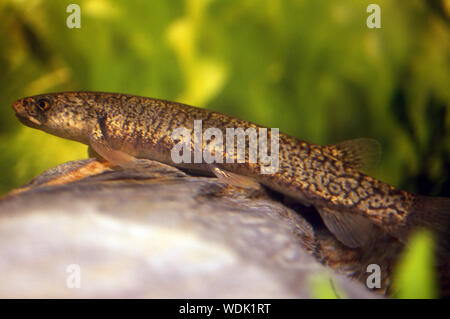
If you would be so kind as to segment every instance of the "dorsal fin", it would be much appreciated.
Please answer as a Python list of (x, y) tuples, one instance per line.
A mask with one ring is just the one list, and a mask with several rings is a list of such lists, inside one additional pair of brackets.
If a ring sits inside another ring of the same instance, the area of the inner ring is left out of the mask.
[(342, 161), (347, 165), (364, 171), (368, 171), (374, 168), (377, 164), (380, 158), (381, 152), (381, 146), (377, 140), (368, 138), (358, 138), (354, 139), (348, 140), (332, 145), (327, 146), (331, 153), (331, 155)]

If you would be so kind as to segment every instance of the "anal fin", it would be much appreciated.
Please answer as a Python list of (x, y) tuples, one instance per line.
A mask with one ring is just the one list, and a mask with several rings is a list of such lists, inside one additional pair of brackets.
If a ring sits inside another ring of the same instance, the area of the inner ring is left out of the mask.
[(351, 248), (364, 247), (373, 240), (377, 232), (375, 225), (364, 217), (351, 213), (332, 210), (326, 207), (321, 207), (317, 209), (328, 230), (341, 242), (345, 245)]

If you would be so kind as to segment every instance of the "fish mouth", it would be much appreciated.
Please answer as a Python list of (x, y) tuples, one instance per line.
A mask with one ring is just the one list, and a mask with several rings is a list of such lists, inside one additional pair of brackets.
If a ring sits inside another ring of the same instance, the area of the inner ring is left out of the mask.
[(39, 122), (39, 121), (33, 118), (30, 118), (22, 115), (18, 113), (16, 113), (16, 116), (21, 123), (27, 126), (34, 128), (40, 128), (38, 127), (43, 124)]
[(20, 122), (26, 125), (31, 127), (36, 128), (42, 125), (42, 123), (38, 120), (27, 115), (26, 109), (25, 108), (22, 104), (20, 100), (15, 102), (12, 105), (12, 107), (15, 112), (16, 117), (18, 118)]

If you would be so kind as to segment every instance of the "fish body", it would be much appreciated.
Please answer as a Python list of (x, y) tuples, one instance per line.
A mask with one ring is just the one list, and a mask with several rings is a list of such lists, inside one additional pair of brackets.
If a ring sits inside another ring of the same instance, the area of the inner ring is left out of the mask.
[[(269, 188), (294, 198), (306, 205), (312, 205), (317, 209), (329, 230), (342, 242), (349, 247), (365, 246), (381, 229), (404, 242), (411, 230), (418, 227), (428, 227), (437, 232), (444, 247), (448, 247), (448, 224), (450, 208), (450, 199), (417, 195), (401, 190), (362, 173), (359, 169), (372, 160), (375, 144), (364, 150), (368, 140), (359, 139), (334, 145), (322, 146), (309, 143), (283, 133), (278, 134), (279, 156), (279, 166), (275, 173), (261, 175), (261, 161), (249, 163), (249, 152), (245, 153), (245, 163), (238, 163), (237, 151), (232, 154), (234, 161), (228, 163), (224, 155), (222, 162), (213, 164), (203, 161), (196, 163), (173, 163), (172, 151), (179, 141), (175, 140), (171, 133), (182, 126), (194, 133), (195, 127), (194, 121), (202, 121), (202, 133), (209, 128), (216, 128), (224, 132), (227, 128), (258, 129), (263, 127), (247, 121), (204, 109), (173, 102), (124, 94), (92, 92), (63, 92), (23, 98), (12, 104), (17, 116), (24, 124), (58, 136), (87, 144), (102, 156), (122, 166), (132, 163), (134, 158), (155, 160), (174, 166), (210, 173), (217, 169), (255, 180)], [(195, 136), (191, 137), (189, 147), (195, 152)], [(204, 139), (201, 143), (202, 150), (210, 147)], [(245, 140), (247, 151), (251, 143), (248, 135)], [(268, 130), (268, 140), (273, 136)]]

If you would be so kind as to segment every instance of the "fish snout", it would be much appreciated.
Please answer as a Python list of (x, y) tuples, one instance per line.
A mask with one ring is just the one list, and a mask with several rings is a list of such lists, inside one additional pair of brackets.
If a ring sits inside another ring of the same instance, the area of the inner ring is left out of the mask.
[(25, 108), (22, 102), (22, 100), (18, 100), (14, 102), (13, 101), (12, 107), (14, 111), (18, 114), (24, 114), (25, 112)]
[(27, 116), (30, 110), (30, 107), (32, 107), (33, 101), (29, 98), (22, 98), (13, 102), (12, 107), (16, 113), (16, 115), (25, 116)]
[(41, 121), (34, 116), (36, 115), (33, 111), (33, 101), (27, 98), (24, 98), (13, 102), (12, 107), (14, 110), (19, 121), (26, 125), (31, 127), (35, 127), (37, 125), (41, 125)]

